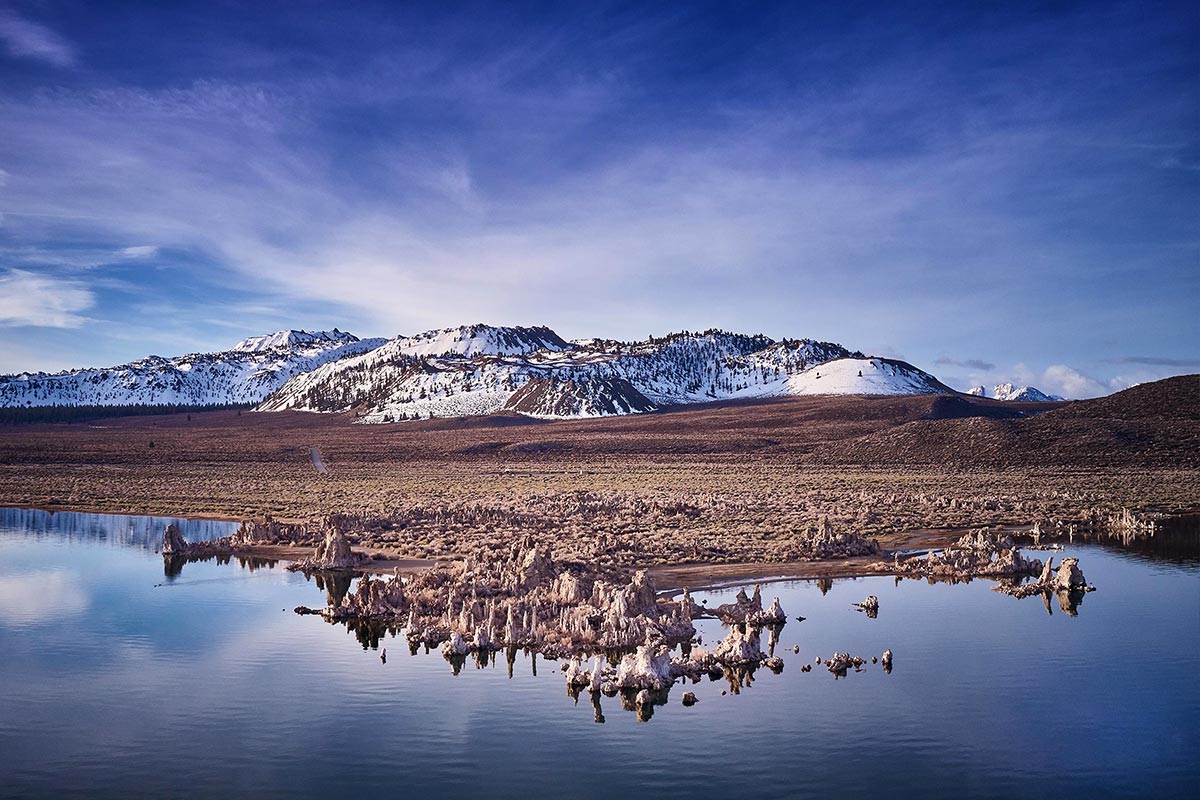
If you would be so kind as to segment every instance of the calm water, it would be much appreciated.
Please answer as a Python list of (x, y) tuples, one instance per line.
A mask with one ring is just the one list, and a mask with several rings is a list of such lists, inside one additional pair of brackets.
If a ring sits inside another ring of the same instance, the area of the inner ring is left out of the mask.
[[(519, 655), (510, 680), (502, 654), (495, 668), (466, 667), (457, 677), (438, 653), (411, 656), (403, 639), (386, 637), (387, 663), (345, 627), (291, 613), (294, 605), (320, 605), (325, 592), (300, 575), (259, 563), (190, 563), (169, 579), (155, 547), (166, 519), (0, 510), (0, 796), (337, 796), (351, 786), (370, 795), (525, 797), (842, 796), (870, 792), (981, 796), (1195, 796), (1200, 789), (1200, 564), (1178, 548), (1167, 558), (1089, 546), (1072, 547), (1089, 581), (1098, 586), (1070, 616), (1036, 598), (1018, 600), (994, 593), (986, 580), (955, 586), (877, 578), (834, 582), (789, 581), (764, 587), (795, 618), (780, 636), (785, 672), (759, 671), (752, 687), (722, 697), (723, 681), (691, 685), (701, 702), (691, 709), (680, 705), (681, 683), (647, 723), (622, 709), (619, 698), (602, 698), (603, 724), (597, 724), (586, 694), (575, 704), (556, 664)], [(875, 666), (837, 681), (821, 667), (802, 674), (799, 665), (839, 649), (869, 657), (890, 647), (896, 656), (892, 675)], [(227, 534), (225, 523), (179, 522), (189, 540)], [(876, 620), (850, 607), (869, 593), (881, 598)], [(706, 646), (722, 635), (718, 621), (700, 623)], [(726, 601), (735, 588), (698, 595), (712, 604)]]

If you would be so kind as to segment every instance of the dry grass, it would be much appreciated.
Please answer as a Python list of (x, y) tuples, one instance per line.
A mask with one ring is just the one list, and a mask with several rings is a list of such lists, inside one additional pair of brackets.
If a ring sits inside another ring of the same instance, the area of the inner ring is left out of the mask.
[[(343, 416), (221, 412), (108, 420), (93, 425), (0, 426), (0, 502), (12, 505), (239, 518), (266, 515), (299, 520), (339, 511), (374, 519), (362, 541), (388, 552), (419, 557), (453, 556), (482, 544), (504, 544), (529, 531), (577, 555), (626, 564), (777, 561), (793, 558), (796, 535), (828, 517), (836, 530), (882, 536), (886, 545), (915, 530), (988, 524), (1071, 521), (1128, 508), (1175, 510), (1200, 506), (1200, 477), (1193, 448), (1200, 422), (1183, 417), (1132, 417), (1120, 405), (1094, 417), (1080, 403), (1029, 420), (937, 419), (932, 398), (809, 398), (697, 408), (628, 418), (544, 423), (516, 417), (362, 426)], [(963, 428), (1001, 426), (1004, 434), (961, 442)], [(318, 476), (308, 460), (309, 447), (319, 447), (331, 472)], [(1030, 458), (1021, 446), (1032, 436), (1044, 446)], [(987, 414), (996, 405), (981, 402), (969, 412)]]

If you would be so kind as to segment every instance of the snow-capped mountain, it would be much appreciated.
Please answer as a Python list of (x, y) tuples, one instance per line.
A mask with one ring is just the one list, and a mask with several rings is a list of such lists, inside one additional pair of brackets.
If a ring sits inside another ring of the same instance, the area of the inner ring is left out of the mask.
[(1028, 386), (1016, 387), (1011, 383), (1002, 383), (994, 386), (990, 394), (983, 385), (973, 387), (967, 390), (966, 394), (981, 397), (990, 397), (994, 399), (1007, 401), (1044, 402), (1061, 401), (1065, 398), (1055, 395), (1048, 395), (1033, 387)]
[(794, 395), (820, 394), (825, 395), (850, 395), (955, 394), (954, 390), (942, 383), (935, 377), (903, 361), (880, 358), (840, 358), (810, 367), (792, 376), (787, 383), (787, 393)]
[(413, 336), (401, 336), (387, 342), (390, 354), (422, 357), (431, 356), (519, 355), (541, 350), (555, 351), (568, 349), (572, 346), (547, 327), (498, 327), (481, 324), (476, 324), (426, 332)]
[(0, 376), (0, 406), (100, 405), (104, 406), (185, 404), (197, 405), (259, 402), (293, 377), (333, 361), (372, 350), (387, 341), (383, 339), (360, 340), (351, 334), (335, 330), (316, 332), (287, 330), (244, 340), (230, 350), (216, 353), (199, 353), (170, 358), (151, 356), (122, 366), (70, 370), (54, 374), (34, 373)]
[(719, 330), (685, 332), (634, 342), (592, 338), (567, 342), (547, 327), (502, 327), (476, 324), (393, 338), (362, 340), (338, 330), (316, 332), (289, 330), (247, 338), (228, 351), (167, 358), (155, 356), (112, 368), (0, 376), (0, 405), (7, 406), (259, 403), (258, 411), (301, 410), (323, 412), (356, 411), (365, 422), (482, 415), (506, 411), (542, 418), (590, 417), (644, 412), (671, 405), (804, 394), (911, 394), (952, 392), (934, 377), (904, 362), (864, 356), (837, 344), (806, 339), (780, 341)]
[(320, 331), (314, 332), (298, 330), (284, 330), (261, 336), (247, 338), (233, 347), (230, 351), (251, 352), (263, 352), (281, 349), (309, 348), (341, 345), (359, 341), (355, 336), (335, 329), (331, 331)]
[[(594, 416), (643, 412), (669, 405), (798, 394), (886, 394), (953, 393), (933, 377), (904, 362), (866, 358), (834, 343), (803, 339), (782, 341), (721, 331), (684, 332), (638, 342), (586, 339), (566, 342), (548, 329), (471, 327), (395, 339), (370, 352), (329, 364), (294, 378), (258, 406), (263, 412), (290, 409), (335, 412), (357, 410), (366, 422), (477, 415), (507, 410), (543, 418)], [(550, 345), (522, 351), (512, 344), (535, 339)], [(436, 342), (436, 356), (424, 345), (414, 348), (413, 342)]]

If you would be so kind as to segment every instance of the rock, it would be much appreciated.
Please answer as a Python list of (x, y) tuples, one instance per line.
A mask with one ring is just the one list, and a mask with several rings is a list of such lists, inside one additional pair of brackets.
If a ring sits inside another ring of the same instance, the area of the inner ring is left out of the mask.
[(230, 555), (233, 551), (227, 539), (187, 543), (178, 527), (172, 523), (165, 528), (161, 550), (162, 555), (168, 564), (173, 564), (180, 568), (188, 560)]
[(522, 543), (525, 549), (519, 573), (519, 586), (524, 590), (528, 591), (539, 587), (555, 578), (556, 571), (550, 558), (534, 541), (531, 536), (527, 536)]
[(355, 592), (348, 592), (338, 605), (327, 607), (324, 613), (330, 619), (342, 619), (401, 618), (409, 609), (402, 579), (396, 573), (391, 579), (375, 578), (368, 576), (360, 577)]
[(171, 523), (165, 529), (161, 551), (163, 556), (168, 556), (186, 554), (188, 549), (188, 545), (184, 539), (182, 533), (175, 524)]
[(665, 647), (648, 643), (638, 647), (635, 653), (626, 655), (621, 660), (617, 668), (615, 683), (620, 689), (648, 689), (661, 690), (670, 686), (674, 680), (672, 676), (670, 650)]
[(963, 535), (956, 543), (940, 552), (930, 552), (926, 558), (911, 558), (891, 563), (878, 562), (872, 566), (880, 570), (906, 575), (938, 579), (963, 580), (975, 577), (1014, 577), (1038, 573), (1043, 566), (1040, 560), (1024, 558), (1010, 538), (997, 534), (990, 534), (984, 530), (977, 530)]
[(1082, 572), (1078, 567), (1078, 558), (1064, 558), (1053, 582), (1054, 590), (1059, 591), (1084, 590), (1088, 587)]
[(850, 668), (858, 668), (865, 663), (864, 659), (841, 651), (833, 653), (835, 654), (828, 660), (827, 665), (828, 670), (838, 676), (844, 676)]
[(695, 705), (698, 701), (697, 696), (692, 692), (688, 691), (683, 694), (682, 699), (682, 704), (689, 707)]
[(882, 655), (882, 665), (885, 672), (891, 674), (893, 663), (893, 655), (891, 649), (886, 649)]
[(1020, 598), (1041, 594), (1045, 599), (1047, 611), (1050, 612), (1049, 595), (1057, 593), (1061, 608), (1066, 613), (1076, 616), (1076, 608), (1081, 601), (1084, 593), (1094, 591), (1096, 588), (1087, 584), (1082, 572), (1078, 567), (1078, 558), (1064, 558), (1057, 572), (1053, 571), (1053, 557), (1047, 561), (1036, 581), (1023, 584), (1005, 584), (995, 587), (996, 591)]
[(865, 611), (869, 618), (878, 618), (879, 602), (877, 596), (873, 595), (868, 595), (865, 600), (855, 604), (860, 610)]
[(355, 569), (370, 559), (365, 556), (353, 552), (344, 532), (337, 527), (331, 527), (326, 530), (324, 541), (318, 545), (311, 557), (304, 559), (289, 566), (290, 570), (326, 570)]
[(745, 590), (739, 590), (734, 603), (720, 605), (713, 613), (728, 624), (745, 623), (757, 626), (783, 624), (788, 621), (777, 596), (768, 610), (763, 610), (760, 586), (756, 585), (752, 597), (746, 595)]
[(875, 540), (852, 533), (835, 533), (828, 518), (822, 516), (816, 530), (809, 530), (795, 535), (793, 539), (779, 554), (779, 559), (786, 561), (809, 560), (821, 560), (875, 554), (879, 549), (878, 544)]
[(713, 653), (714, 659), (727, 666), (757, 665), (763, 661), (765, 657), (761, 650), (759, 630), (751, 626), (735, 624), (731, 626), (729, 634), (718, 644)]

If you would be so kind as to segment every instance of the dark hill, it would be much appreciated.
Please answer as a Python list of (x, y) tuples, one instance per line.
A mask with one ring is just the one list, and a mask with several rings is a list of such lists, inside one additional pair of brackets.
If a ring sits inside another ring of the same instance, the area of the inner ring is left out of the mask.
[[(1013, 466), (1119, 466), (1192, 469), (1200, 467), (1200, 376), (1188, 375), (1137, 386), (1107, 397), (1071, 403), (1029, 418), (993, 419), (982, 417), (930, 419), (935, 409), (924, 418), (852, 439), (829, 443), (812, 453), (817, 460), (838, 463), (1008, 467)], [(956, 408), (948, 406), (942, 410), (945, 417)]]

